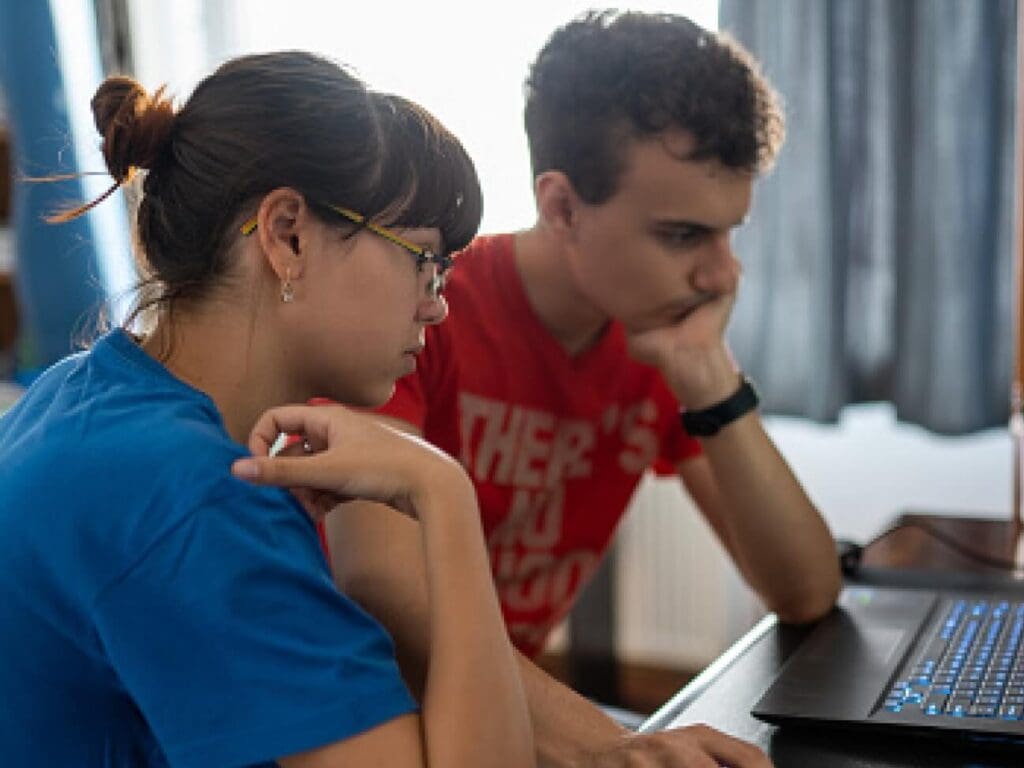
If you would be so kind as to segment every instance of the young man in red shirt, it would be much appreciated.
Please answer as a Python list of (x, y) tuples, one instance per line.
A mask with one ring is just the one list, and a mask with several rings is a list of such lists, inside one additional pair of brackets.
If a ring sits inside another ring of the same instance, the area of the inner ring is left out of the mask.
[[(555, 766), (706, 765), (709, 758), (736, 768), (768, 764), (756, 749), (709, 729), (683, 729), (650, 735), (630, 734), (530, 662), (597, 566), (645, 469), (677, 473), (750, 586), (783, 621), (808, 622), (830, 610), (841, 583), (830, 531), (767, 436), (756, 412), (757, 396), (732, 359), (723, 338), (742, 270), (730, 247), (730, 234), (747, 216), (754, 179), (770, 165), (782, 141), (783, 119), (775, 95), (744, 50), (678, 16), (590, 14), (556, 31), (537, 58), (527, 82), (526, 126), (532, 154), (538, 221), (525, 232), (479, 238), (459, 256), (446, 289), (450, 319), (428, 329), (416, 372), (398, 383), (395, 396), (381, 412), (462, 461), (476, 485), (494, 576), (510, 635), (518, 648), (541, 764)], [(426, 656), (426, 588), (415, 524), (363, 506), (328, 520), (335, 570), (342, 585), (392, 629), (408, 679), (419, 681)]]

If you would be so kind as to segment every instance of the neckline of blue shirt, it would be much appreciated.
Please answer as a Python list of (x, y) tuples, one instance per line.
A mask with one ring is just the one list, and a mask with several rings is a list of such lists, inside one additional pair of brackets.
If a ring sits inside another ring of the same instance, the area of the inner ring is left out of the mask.
[(116, 328), (103, 335), (93, 346), (92, 353), (97, 355), (102, 359), (110, 354), (116, 355), (120, 362), (126, 363), (135, 369), (138, 373), (155, 380), (166, 386), (171, 386), (200, 401), (209, 408), (220, 428), (226, 431), (221, 414), (214, 401), (208, 394), (180, 379), (137, 344), (128, 332), (121, 328)]

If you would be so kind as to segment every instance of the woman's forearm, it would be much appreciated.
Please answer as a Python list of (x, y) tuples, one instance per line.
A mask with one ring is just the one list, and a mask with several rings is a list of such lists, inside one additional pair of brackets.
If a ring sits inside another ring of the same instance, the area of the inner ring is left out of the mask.
[(463, 474), (457, 480), (425, 494), (416, 506), (422, 527), (426, 569), (431, 643), (423, 707), (426, 748), (429, 764), (438, 766), (511, 767), (536, 765), (530, 720), (518, 666), (506, 632), (491, 578), (473, 487)]

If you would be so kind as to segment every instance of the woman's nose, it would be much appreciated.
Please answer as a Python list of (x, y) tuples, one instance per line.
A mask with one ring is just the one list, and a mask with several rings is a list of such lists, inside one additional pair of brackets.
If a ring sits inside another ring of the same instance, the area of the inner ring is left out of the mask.
[(447, 317), (448, 311), (447, 300), (440, 294), (435, 297), (426, 298), (420, 305), (417, 319), (425, 324), (430, 325), (441, 323)]

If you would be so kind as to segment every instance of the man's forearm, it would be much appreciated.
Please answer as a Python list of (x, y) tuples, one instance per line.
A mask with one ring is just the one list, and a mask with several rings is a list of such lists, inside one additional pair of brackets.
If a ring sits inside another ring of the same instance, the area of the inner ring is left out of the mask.
[(552, 677), (522, 654), (517, 654), (534, 732), (534, 741), (538, 757), (538, 763), (541, 768), (582, 768), (591, 764), (594, 755), (608, 751), (613, 744), (628, 737), (630, 733), (616, 723), (592, 703)]
[(710, 465), (717, 493), (716, 526), (749, 583), (784, 621), (801, 622), (818, 618), (834, 604), (841, 582), (832, 536), (826, 524), (765, 432), (758, 416), (752, 413), (723, 428), (717, 435), (703, 441), (704, 452)]

